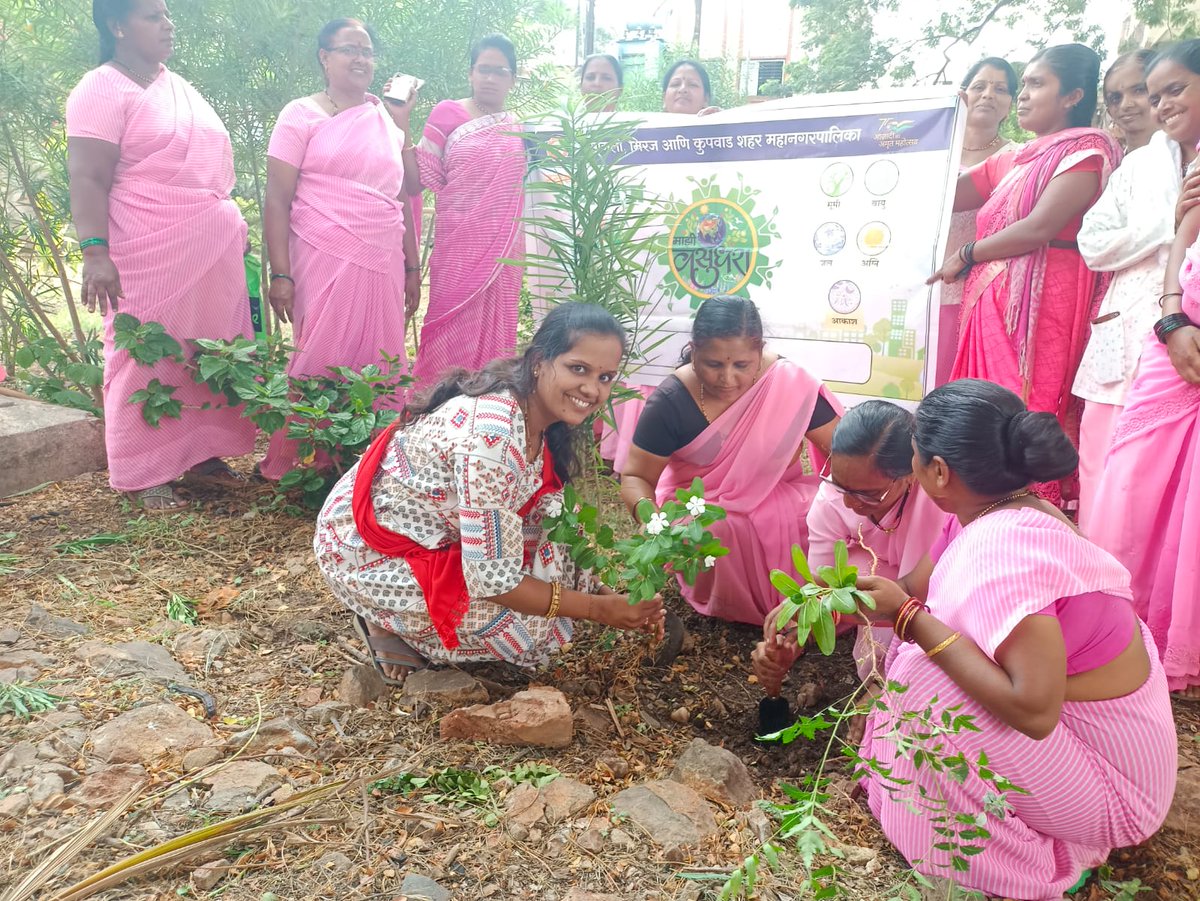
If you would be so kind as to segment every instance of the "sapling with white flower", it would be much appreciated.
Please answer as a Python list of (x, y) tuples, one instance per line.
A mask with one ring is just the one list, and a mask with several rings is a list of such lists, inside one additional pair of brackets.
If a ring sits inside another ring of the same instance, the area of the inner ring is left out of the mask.
[(565, 486), (563, 509), (557, 516), (547, 516), (544, 523), (551, 541), (566, 545), (574, 562), (582, 568), (589, 570), (607, 586), (627, 593), (630, 604), (647, 600), (660, 593), (675, 574), (692, 586), (701, 571), (715, 567), (718, 558), (729, 552), (707, 528), (726, 516), (724, 509), (705, 500), (703, 483), (697, 477), (687, 489), (678, 489), (674, 500), (668, 500), (659, 508), (646, 498), (637, 505), (636, 514), (642, 528), (629, 537), (617, 540), (611, 526), (599, 524), (599, 510), (594, 506), (582, 502), (571, 486)]

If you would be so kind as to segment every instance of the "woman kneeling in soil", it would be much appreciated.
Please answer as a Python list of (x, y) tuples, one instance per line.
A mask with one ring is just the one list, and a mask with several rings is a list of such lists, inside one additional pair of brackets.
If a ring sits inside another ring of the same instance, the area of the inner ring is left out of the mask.
[(384, 431), (334, 489), (319, 516), (314, 546), (319, 566), (336, 597), (356, 614), (356, 623), (385, 677), (398, 682), (427, 662), (482, 662), (498, 660), (527, 665), (539, 662), (571, 638), (573, 619), (587, 619), (620, 629), (637, 629), (661, 636), (663, 612), (660, 598), (631, 606), (623, 595), (580, 591), (586, 582), (563, 549), (549, 542), (541, 525), (544, 516), (562, 506), (562, 487), (578, 470), (576, 428), (607, 401), (626, 348), (623, 329), (606, 311), (593, 305), (561, 304), (547, 316), (522, 357), (495, 361), (477, 373), (454, 369), (422, 399), (408, 406), (402, 424)]
[[(1052, 413), (1028, 412), (1015, 393), (989, 382), (966, 378), (928, 394), (916, 414), (913, 471), (922, 488), (949, 517), (927, 560), (898, 582), (871, 576), (858, 583), (875, 598), (877, 609), (861, 611), (874, 622), (893, 622), (897, 638), (888, 654), (886, 680), (907, 690), (885, 692), (867, 721), (861, 755), (874, 763), (863, 777), (870, 808), (897, 849), (925, 875), (952, 878), (964, 888), (1031, 901), (1058, 899), (1115, 848), (1141, 843), (1160, 827), (1171, 803), (1176, 779), (1177, 742), (1165, 677), (1149, 631), (1133, 614), (1129, 573), (1115, 558), (1083, 537), (1055, 507), (1031, 494), (1031, 483), (1055, 480), (1075, 469), (1078, 455)], [(975, 816), (991, 836), (971, 843), (983, 846), (964, 872), (956, 872), (928, 805), (931, 800), (945, 803), (945, 816)], [(935, 768), (914, 763), (915, 752), (933, 750), (915, 733), (934, 732), (937, 759), (960, 755), (969, 771), (964, 780), (953, 765)], [(943, 729), (942, 712), (971, 717), (976, 731)], [(980, 771), (984, 767), (1018, 787), (998, 800), (994, 781)], [(922, 713), (932, 706), (933, 726)]]
[[(947, 515), (915, 484), (912, 444), (915, 420), (911, 412), (887, 401), (869, 400), (849, 410), (839, 422), (833, 436), (829, 462), (821, 477), (823, 482), (807, 515), (809, 565), (814, 569), (834, 565), (836, 541), (846, 542), (850, 561), (859, 571), (893, 579), (914, 569), (925, 558), (941, 530)], [(792, 638), (773, 629), (778, 607), (767, 615), (764, 631), (770, 631), (773, 640), (760, 642), (752, 656), (755, 672), (767, 693), (775, 695), (785, 675), (802, 651)], [(861, 679), (879, 672), (892, 635), (891, 628), (860, 626), (854, 653)]]

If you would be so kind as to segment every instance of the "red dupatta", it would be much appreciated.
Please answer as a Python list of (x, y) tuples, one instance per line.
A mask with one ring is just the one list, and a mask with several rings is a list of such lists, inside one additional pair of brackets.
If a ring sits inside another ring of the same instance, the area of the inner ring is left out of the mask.
[[(459, 646), (457, 629), (471, 604), (462, 564), (462, 544), (457, 541), (435, 549), (428, 548), (379, 524), (374, 510), (371, 488), (393, 434), (399, 426), (398, 420), (375, 438), (361, 459), (355, 479), (352, 497), (352, 514), (357, 531), (370, 548), (387, 557), (399, 557), (407, 562), (425, 598), (430, 618), (445, 648), (452, 650)], [(543, 462), (542, 483), (518, 512), (522, 519), (531, 512), (539, 499), (545, 495), (562, 489), (563, 484), (554, 469), (552, 456), (548, 445), (543, 444)]]

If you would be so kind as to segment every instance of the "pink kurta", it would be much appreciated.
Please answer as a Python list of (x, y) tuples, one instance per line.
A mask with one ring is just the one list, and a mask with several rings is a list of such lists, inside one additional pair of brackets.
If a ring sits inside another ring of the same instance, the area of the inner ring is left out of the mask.
[[(895, 643), (888, 659), (887, 680), (908, 687), (905, 692), (884, 692), (885, 708), (870, 715), (860, 754), (891, 770), (892, 782), (873, 772), (865, 779), (869, 803), (890, 841), (923, 874), (952, 876), (960, 886), (997, 896), (1035, 901), (1058, 901), (1085, 869), (1103, 863), (1111, 849), (1141, 843), (1161, 826), (1173, 798), (1177, 766), (1177, 740), (1165, 679), (1148, 631), (1142, 626), (1143, 640), (1151, 654), (1151, 672), (1145, 683), (1130, 694), (1110, 700), (1064, 702), (1057, 727), (1044, 739), (1034, 740), (997, 719), (969, 696), (916, 643)], [(973, 639), (991, 660), (1018, 623), (1060, 599), (1095, 592), (1129, 598), (1129, 574), (1117, 561), (1057, 518), (1033, 508), (994, 511), (964, 527), (935, 563), (927, 601), (939, 621)], [(943, 710), (972, 717), (978, 730), (936, 735), (939, 759), (962, 753), (969, 771), (965, 779), (913, 762), (913, 749), (900, 754), (899, 737), (911, 741), (922, 720), (902, 720), (904, 712), (919, 713), (931, 705), (938, 724)], [(949, 815), (981, 816), (990, 834), (964, 874), (952, 871), (947, 853), (936, 850), (935, 823), (922, 798), (943, 800)], [(993, 787), (978, 776), (979, 755), (986, 754), (986, 766), (1026, 792), (1005, 795), (1011, 810), (1000, 819), (986, 800)], [(895, 779), (913, 782), (896, 788)]]
[(698, 476), (703, 480), (705, 499), (726, 509), (727, 518), (713, 525), (710, 530), (731, 552), (701, 574), (693, 587), (679, 582), (684, 597), (699, 613), (731, 621), (759, 625), (780, 599), (769, 579), (770, 571), (790, 562), (792, 545), (807, 546), (808, 538), (805, 515), (818, 490), (819, 476), (805, 474), (802, 460), (797, 458), (819, 395), (823, 393), (837, 412), (841, 407), (816, 378), (794, 363), (779, 358), (754, 385), (688, 445), (672, 454), (656, 485), (656, 498), (659, 505)]
[[(1200, 684), (1200, 385), (1184, 382), (1171, 363), (1166, 348), (1152, 335), (1147, 338), (1136, 375), (1118, 423), (1097, 494), (1091, 537), (1130, 568), (1136, 610), (1152, 631), (1172, 691)], [(1181, 273), (1184, 312), (1195, 322), (1200, 322), (1200, 249), (1193, 245)]]
[[(861, 575), (872, 574), (894, 580), (911, 572), (920, 564), (939, 535), (947, 516), (916, 484), (912, 485), (898, 522), (899, 503), (882, 519), (889, 532), (878, 526), (868, 518), (857, 515), (846, 506), (843, 495), (829, 485), (822, 484), (806, 518), (809, 542), (807, 554), (811, 568), (834, 564), (834, 545), (839, 540), (847, 542), (849, 563), (857, 567)], [(860, 676), (864, 679), (882, 663), (882, 655), (891, 643), (893, 632), (890, 626), (870, 628), (860, 626), (854, 653)], [(873, 559), (867, 548), (874, 553), (878, 563), (873, 569)]]
[[(281, 112), (270, 140), (268, 156), (300, 170), (291, 210), (289, 250), (295, 288), (294, 343), (297, 348), (287, 371), (292, 376), (327, 375), (330, 367), (345, 366), (358, 370), (371, 363), (389, 372), (383, 353), (405, 359), (404, 283), (405, 275), (403, 203), (398, 199), (403, 181), (402, 136), (378, 98), (367, 94), (367, 102), (331, 117), (309, 97), (292, 101)], [(277, 479), (296, 466), (296, 443), (277, 431), (260, 469), (265, 477)]]
[(522, 270), (502, 260), (519, 259), (524, 255), (523, 184), (526, 168), (523, 140), (515, 133), (521, 128), (509, 112), (474, 119), (458, 101), (441, 101), (430, 113), (417, 153), (422, 185), (436, 194), (433, 248), (430, 263), (428, 301), (414, 373), (420, 385), (435, 381), (450, 367), (477, 369), (496, 358), (514, 353)]
[[(235, 182), (230, 138), (215, 110), (184, 80), (167, 69), (145, 90), (111, 66), (103, 65), (84, 75), (65, 105), (68, 137), (95, 139), (119, 146), (120, 154), (109, 195), (109, 248), (125, 294), (118, 309), (144, 322), (155, 321), (186, 347), (189, 339), (253, 338), (243, 261), (247, 227), (229, 194)], [(104, 320), (104, 401), (106, 447), (112, 488), (121, 491), (137, 491), (168, 483), (209, 458), (238, 456), (253, 451), (255, 427), (232, 408), (200, 409), (203, 405), (225, 403), (193, 379), (181, 365), (163, 360), (149, 367), (136, 364), (126, 351), (114, 349), (111, 310)], [(153, 380), (178, 387), (172, 397), (185, 404), (180, 419), (163, 418), (156, 429), (147, 424), (129, 397)]]

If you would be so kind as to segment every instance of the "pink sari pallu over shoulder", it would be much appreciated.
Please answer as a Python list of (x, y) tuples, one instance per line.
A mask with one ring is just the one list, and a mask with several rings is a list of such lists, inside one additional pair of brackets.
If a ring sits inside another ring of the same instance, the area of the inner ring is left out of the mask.
[[(728, 518), (711, 526), (711, 531), (731, 552), (701, 574), (693, 587), (680, 582), (681, 593), (698, 612), (730, 621), (759, 624), (780, 598), (769, 581), (770, 569), (790, 565), (792, 544), (808, 547), (806, 513), (821, 484), (817, 475), (806, 475), (798, 455), (819, 394), (824, 394), (836, 411), (842, 408), (816, 379), (795, 363), (779, 358), (757, 383), (687, 446), (674, 453), (658, 481), (655, 498), (660, 505), (678, 489), (689, 486), (695, 477), (702, 478), (706, 499), (726, 509)], [(817, 469), (825, 462), (821, 457), (812, 462)], [(812, 456), (820, 457), (810, 445)]]
[[(145, 322), (156, 321), (185, 345), (194, 338), (230, 340), (238, 336), (253, 338), (243, 261), (247, 227), (230, 195), (235, 180), (229, 136), (215, 111), (186, 81), (166, 69), (143, 91), (110, 66), (102, 66), (86, 75), (67, 102), (69, 136), (96, 138), (120, 145), (120, 156), (109, 197), (109, 248), (125, 294), (119, 309)], [(105, 434), (112, 488), (131, 492), (167, 483), (210, 457), (238, 456), (253, 451), (255, 426), (193, 379), (184, 366), (165, 359), (148, 367), (135, 363), (126, 351), (114, 348), (112, 314), (105, 317)], [(172, 397), (184, 403), (180, 419), (163, 418), (157, 427), (148, 426), (129, 397), (155, 379), (178, 388)]]

